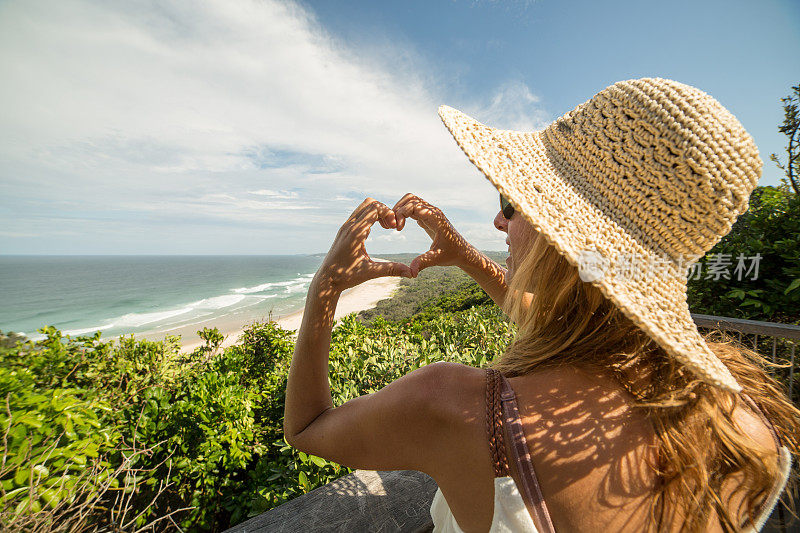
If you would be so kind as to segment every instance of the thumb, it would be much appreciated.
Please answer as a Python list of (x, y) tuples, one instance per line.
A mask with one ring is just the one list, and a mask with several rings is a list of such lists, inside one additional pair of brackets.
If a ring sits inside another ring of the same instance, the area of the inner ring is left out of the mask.
[(434, 266), (442, 254), (441, 249), (432, 249), (414, 259), (410, 265), (410, 269), (413, 277), (417, 277), (420, 271), (430, 266)]
[(371, 261), (368, 266), (369, 277), (373, 278), (390, 276), (401, 277), (412, 277), (411, 270), (408, 266), (402, 263), (394, 262), (379, 262)]

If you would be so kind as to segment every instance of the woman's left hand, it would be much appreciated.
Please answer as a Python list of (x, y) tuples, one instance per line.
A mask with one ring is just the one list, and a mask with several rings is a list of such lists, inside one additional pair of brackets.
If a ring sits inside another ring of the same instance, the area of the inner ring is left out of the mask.
[(354, 211), (348, 219), (341, 227), (328, 253), (316, 274), (315, 279), (338, 292), (358, 285), (370, 279), (386, 276), (412, 277), (410, 267), (402, 263), (390, 262), (375, 262), (369, 257), (364, 243), (372, 227), (377, 220), (386, 229), (396, 228), (395, 213), (385, 204), (368, 197)]

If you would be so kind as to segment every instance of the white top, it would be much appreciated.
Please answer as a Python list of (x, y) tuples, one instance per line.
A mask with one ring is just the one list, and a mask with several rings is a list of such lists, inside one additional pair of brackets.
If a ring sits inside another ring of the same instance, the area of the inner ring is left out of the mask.
[[(516, 485), (510, 476), (494, 478), (494, 512), (489, 532), (494, 533), (518, 532), (525, 533), (539, 533), (536, 528)], [(791, 456), (787, 447), (783, 446), (780, 451), (779, 464), (781, 475), (776, 481), (770, 494), (765, 502), (762, 513), (757, 517), (756, 526), (748, 531), (759, 531), (763, 528), (788, 480), (791, 466)], [(464, 533), (456, 521), (440, 489), (437, 489), (431, 505), (430, 513), (434, 524), (434, 533)]]
[[(494, 478), (494, 512), (490, 529), (490, 533), (509, 532), (538, 533), (533, 521), (518, 490), (516, 485), (510, 476)], [(434, 533), (464, 533), (458, 525), (440, 489), (437, 489), (430, 510), (434, 525)]]

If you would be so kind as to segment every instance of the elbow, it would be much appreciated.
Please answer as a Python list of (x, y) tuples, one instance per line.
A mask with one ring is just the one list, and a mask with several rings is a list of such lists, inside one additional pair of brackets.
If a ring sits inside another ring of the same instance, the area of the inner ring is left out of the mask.
[(283, 427), (284, 439), (288, 444), (294, 448), (298, 449), (298, 443), (297, 445), (298, 436), (300, 432), (296, 426), (296, 424), (292, 422), (292, 418), (289, 414), (285, 408), (284, 412)]
[(286, 422), (284, 420), (283, 428), (284, 436), (284, 440), (292, 447), (296, 448), (295, 442), (296, 440), (296, 435), (290, 429)]
[(283, 425), (284, 438), (289, 445), (298, 450), (306, 453), (313, 454), (314, 440), (319, 438), (314, 436), (319, 433), (316, 429), (320, 427), (317, 423), (322, 415), (333, 409), (331, 406), (322, 411), (313, 419), (307, 423), (302, 427), (285, 414)]
[(284, 439), (290, 446), (300, 451), (303, 451), (300, 435), (303, 429), (299, 429), (296, 424), (293, 424), (285, 415), (283, 425)]
[(293, 448), (301, 452), (310, 453), (307, 449), (303, 439), (302, 440), (301, 435), (302, 434), (287, 430), (285, 423), (284, 426), (284, 437), (287, 444)]

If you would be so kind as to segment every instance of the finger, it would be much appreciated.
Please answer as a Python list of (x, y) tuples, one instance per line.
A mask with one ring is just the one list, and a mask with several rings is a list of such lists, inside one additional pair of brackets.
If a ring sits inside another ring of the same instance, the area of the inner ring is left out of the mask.
[(396, 226), (396, 218), (393, 212), (390, 212), (382, 218), (379, 218), (378, 221), (384, 229), (394, 229)]
[(377, 201), (371, 197), (367, 197), (356, 208), (351, 214), (347, 222), (352, 223), (359, 219), (371, 203)]
[(407, 193), (398, 201), (392, 209), (393, 209), (397, 218), (397, 227), (396, 225), (398, 231), (402, 230), (405, 224), (405, 217), (397, 212), (402, 207), (406, 205), (410, 202), (418, 202), (420, 201), (425, 202), (421, 198), (411, 193)]
[(432, 249), (417, 257), (411, 262), (410, 269), (413, 277), (417, 277), (420, 271), (430, 266), (434, 266), (442, 254), (442, 250), (438, 249)]
[(383, 218), (379, 218), (378, 221), (383, 229), (390, 229), (393, 227), (394, 219), (393, 215), (389, 215)]
[(396, 211), (396, 210), (411, 199), (419, 199), (417, 196), (411, 193), (406, 193), (393, 207), (392, 209)]
[(432, 240), (435, 239), (436, 233), (436, 228), (431, 226), (428, 221), (416, 220), (417, 224), (427, 233)]
[(380, 277), (390, 276), (401, 277), (413, 277), (409, 266), (402, 263), (392, 262), (380, 262), (370, 261), (367, 266), (368, 275), (370, 279)]
[(369, 235), (371, 228), (376, 221), (380, 220), (383, 227), (389, 229), (395, 222), (394, 213), (384, 203), (370, 198), (371, 202), (363, 206), (349, 226), (348, 231), (354, 240), (361, 242), (365, 241)]
[(370, 226), (379, 220), (391, 222), (395, 220), (395, 215), (394, 211), (380, 201), (372, 200), (372, 202), (366, 206), (359, 216), (358, 222), (363, 222), (369, 224)]
[(393, 210), (389, 210), (388, 214), (384, 215), (384, 218), (380, 218), (381, 223), (384, 228), (388, 229), (395, 228), (397, 223), (396, 215)]
[(355, 223), (364, 220), (371, 225), (378, 219), (383, 227), (388, 229), (395, 226), (396, 220), (394, 211), (381, 202), (372, 198), (368, 197), (364, 201), (354, 212), (351, 217), (350, 222)]
[[(417, 221), (422, 228), (426, 227), (433, 229), (438, 227), (438, 219), (437, 215), (438, 209), (423, 201), (412, 201), (405, 204), (399, 208), (396, 214), (403, 218), (403, 227), (407, 218), (411, 218)], [(431, 233), (426, 229), (429, 234)]]

